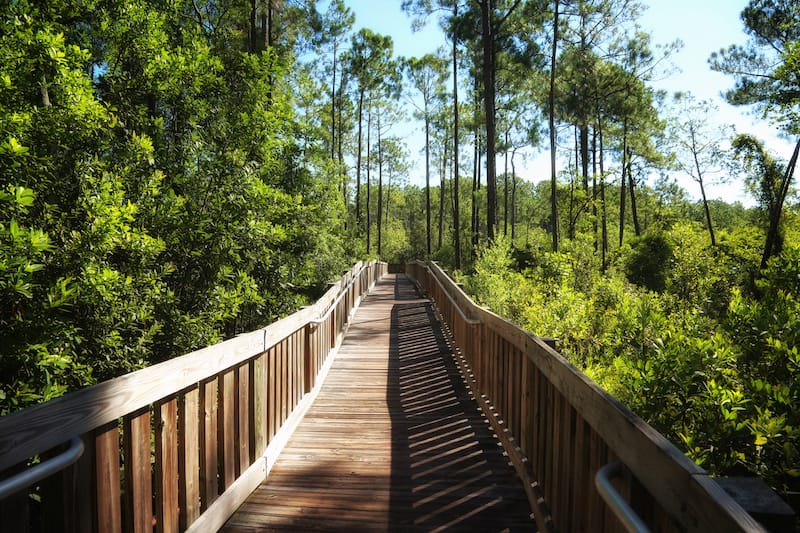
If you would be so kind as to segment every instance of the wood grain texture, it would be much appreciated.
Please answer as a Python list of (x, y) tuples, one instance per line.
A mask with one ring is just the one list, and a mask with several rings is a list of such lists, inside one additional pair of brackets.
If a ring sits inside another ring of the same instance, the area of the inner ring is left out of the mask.
[(98, 429), (95, 437), (96, 471), (96, 479), (95, 483), (97, 507), (97, 530), (110, 533), (121, 533), (122, 529), (120, 497), (120, 471), (119, 438), (118, 424), (114, 422), (103, 428)]
[(199, 473), (200, 421), (199, 389), (195, 388), (185, 392), (178, 404), (179, 410), (178, 415), (180, 447), (178, 456), (180, 477), (179, 492), (179, 522), (181, 530), (184, 530), (200, 516), (200, 508), (201, 494)]
[(156, 419), (155, 445), (156, 449), (156, 505), (157, 531), (167, 533), (179, 531), (179, 520), (178, 475), (179, 471), (178, 454), (177, 400), (173, 398), (158, 404), (155, 409)]
[(153, 525), (152, 488), (150, 441), (151, 430), (150, 425), (151, 418), (149, 408), (124, 418), (124, 424), (125, 490), (127, 502), (124, 530), (129, 533), (139, 533), (152, 532)]
[(218, 420), (218, 379), (201, 384), (200, 390), (200, 404), (203, 410), (202, 428), (200, 446), (200, 477), (201, 499), (201, 509), (205, 510), (217, 498), (219, 491), (218, 475), (219, 459)]
[(420, 297), (404, 277), (388, 276), (361, 304), (318, 396), (279, 457), (268, 478), (228, 522), (223, 531), (232, 532), (279, 530), (365, 530), (428, 531), (441, 529), (530, 531), (535, 529), (522, 486), (463, 380), (447, 337), (442, 333), (430, 302)]

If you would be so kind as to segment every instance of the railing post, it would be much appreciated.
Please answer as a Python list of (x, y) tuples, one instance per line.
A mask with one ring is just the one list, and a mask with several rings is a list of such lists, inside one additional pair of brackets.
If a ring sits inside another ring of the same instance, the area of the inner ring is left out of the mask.
[(312, 323), (307, 323), (304, 328), (304, 393), (310, 392), (313, 387), (314, 383), (315, 372), (312, 368), (313, 364), (312, 341), (312, 332), (311, 334)]

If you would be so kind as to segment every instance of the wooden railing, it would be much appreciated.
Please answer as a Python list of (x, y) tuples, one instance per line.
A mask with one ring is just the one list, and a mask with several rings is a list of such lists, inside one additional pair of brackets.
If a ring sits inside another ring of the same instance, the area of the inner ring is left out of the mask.
[(620, 473), (612, 482), (621, 498), (652, 531), (764, 531), (761, 527), (703, 470), (646, 423), (598, 386), (542, 340), (474, 303), (437, 264), (415, 263), (406, 264), (406, 272), (433, 300), (458, 349), (458, 357), (472, 389), (522, 479), (540, 529), (563, 531), (624, 531), (624, 526), (598, 492), (595, 483), (596, 473), (607, 464), (621, 463), (621, 467), (604, 470)]
[(330, 363), (329, 353), (337, 346), (352, 314), (362, 296), (386, 271), (386, 263), (359, 264), (343, 276), (317, 303), (267, 327), (197, 351), (0, 418), (0, 483), (30, 471), (30, 462), (45, 462), (71, 442), (70, 451), (82, 442), (84, 451), (76, 463), (0, 501), (0, 531), (134, 532), (215, 531), (265, 478), (275, 459), (318, 390), (317, 385)]

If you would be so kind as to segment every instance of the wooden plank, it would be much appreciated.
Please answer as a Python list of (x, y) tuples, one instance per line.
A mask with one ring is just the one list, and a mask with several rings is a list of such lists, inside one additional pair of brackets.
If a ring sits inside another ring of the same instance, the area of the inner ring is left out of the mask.
[(552, 421), (552, 452), (549, 456), (551, 464), (549, 468), (551, 474), (548, 481), (548, 487), (546, 491), (556, 529), (560, 531), (568, 531), (564, 526), (566, 522), (566, 510), (561, 496), (563, 483), (569, 481), (562, 477), (562, 470), (564, 462), (563, 455), (565, 453), (562, 427), (565, 421), (562, 416), (561, 409), (562, 403), (560, 395), (554, 394), (550, 400), (550, 410)]
[(222, 457), (221, 466), (221, 492), (232, 484), (236, 477), (236, 470), (237, 464), (236, 455), (237, 451), (235, 422), (236, 416), (236, 391), (235, 387), (236, 377), (235, 370), (230, 370), (222, 375), (220, 382), (219, 403), (219, 424), (218, 428), (219, 434), (220, 452)]
[(236, 372), (237, 376), (236, 391), (235, 395), (236, 401), (236, 408), (237, 414), (235, 418), (238, 450), (236, 455), (238, 462), (236, 472), (237, 476), (247, 470), (254, 458), (251, 452), (252, 447), (250, 434), (253, 422), (253, 418), (251, 417), (252, 399), (250, 384), (253, 378), (253, 363), (251, 362), (237, 368)]
[(125, 531), (132, 533), (139, 533), (152, 532), (154, 518), (152, 504), (151, 452), (150, 445), (151, 441), (150, 412), (149, 408), (129, 415), (124, 420), (124, 433), (123, 437), (125, 458), (125, 492), (126, 498)]
[(95, 436), (95, 471), (96, 513), (97, 531), (112, 533), (122, 533), (122, 512), (120, 503), (120, 453), (118, 423), (114, 422), (97, 429)]
[(315, 381), (316, 367), (315, 354), (312, 329), (315, 326), (307, 325), (304, 329), (304, 392), (308, 393), (314, 387), (316, 380)]
[(296, 402), (299, 403), (306, 392), (306, 385), (304, 379), (304, 362), (306, 351), (306, 346), (305, 327), (304, 329), (296, 333), (296, 373), (298, 381), (297, 388), (297, 397)]
[(276, 432), (277, 428), (276, 414), (278, 411), (278, 395), (276, 390), (278, 379), (277, 372), (278, 368), (277, 363), (277, 347), (274, 347), (269, 350), (268, 355), (267, 384), (267, 392), (268, 396), (267, 403), (268, 408), (267, 411), (267, 443), (269, 443)]
[(174, 397), (157, 404), (155, 408), (156, 424), (155, 440), (156, 456), (155, 466), (156, 474), (156, 509), (157, 531), (166, 533), (179, 531), (179, 519), (178, 476), (179, 470), (178, 455), (177, 401)]
[(285, 421), (287, 414), (287, 373), (286, 364), (285, 341), (277, 344), (276, 395), (276, 404), (277, 408), (276, 421), (276, 432)]
[(266, 448), (268, 440), (268, 354), (264, 353), (257, 357), (253, 362), (254, 384), (252, 393), (253, 397), (254, 429), (253, 433), (254, 445), (254, 458), (261, 455)]
[(95, 525), (96, 515), (96, 496), (95, 492), (96, 474), (96, 459), (95, 432), (81, 435), (84, 445), (84, 452), (74, 466), (73, 472), (75, 477), (74, 484), (70, 488), (75, 492), (75, 506), (70, 512), (67, 531), (81, 532), (98, 530)]
[(591, 525), (586, 521), (589, 499), (588, 494), (589, 485), (594, 483), (594, 479), (588, 469), (587, 460), (589, 449), (589, 443), (586, 438), (586, 422), (578, 415), (575, 421), (575, 430), (572, 463), (571, 502), (573, 529), (577, 531), (587, 531)]
[(218, 476), (219, 460), (218, 437), (218, 381), (214, 379), (200, 384), (200, 404), (203, 409), (203, 415), (200, 445), (200, 472), (199, 476), (201, 497), (201, 510), (203, 511), (209, 507), (217, 497), (219, 493), (219, 483)]
[(178, 455), (180, 484), (179, 485), (179, 524), (181, 530), (185, 530), (200, 516), (201, 500), (200, 465), (201, 443), (200, 388), (192, 388), (184, 393), (178, 404), (178, 428), (180, 445)]

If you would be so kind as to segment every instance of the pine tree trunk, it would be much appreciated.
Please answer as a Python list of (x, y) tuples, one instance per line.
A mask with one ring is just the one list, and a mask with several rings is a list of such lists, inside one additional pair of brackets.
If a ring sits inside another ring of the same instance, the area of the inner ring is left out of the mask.
[(431, 256), (431, 209), (430, 186), (430, 120), (426, 104), (425, 117), (425, 173), (426, 185), (425, 189), (426, 199), (426, 249), (427, 257)]
[(356, 192), (356, 227), (360, 229), (363, 223), (361, 207), (361, 180), (362, 158), (362, 121), (364, 92), (362, 89), (359, 94), (358, 109), (357, 146), (356, 179), (357, 179)]
[(365, 201), (366, 221), (366, 252), (369, 256), (371, 249), (371, 230), (370, 207), (370, 189), (371, 181), (370, 176), (371, 166), (370, 162), (371, 146), (371, 126), (372, 120), (371, 109), (368, 109), (367, 138), (366, 169), (366, 197)]
[(555, 108), (555, 72), (558, 38), (559, 8), (560, 0), (554, 1), (553, 33), (550, 68), (550, 79), (548, 103), (550, 143), (551, 181), (551, 223), (553, 251), (557, 252), (559, 246), (558, 227), (557, 204), (556, 154)]
[(593, 128), (592, 137), (592, 207), (593, 237), (594, 237), (594, 251), (597, 252), (599, 248), (598, 231), (598, 224), (597, 215), (598, 217), (597, 202), (598, 191), (597, 186), (597, 130)]
[(703, 182), (701, 177), (699, 181), (704, 209), (711, 243), (712, 246), (716, 246), (716, 241), (712, 221), (710, 210)]
[(625, 216), (626, 198), (625, 190), (627, 177), (627, 168), (628, 170), (627, 159), (628, 150), (627, 147), (627, 118), (623, 122), (623, 151), (622, 174), (620, 182), (620, 204), (619, 227), (619, 246), (622, 246), (624, 237)]
[(335, 157), (336, 137), (336, 131), (335, 127), (336, 123), (336, 60), (338, 43), (334, 40), (332, 69), (331, 100), (331, 158), (333, 161)]
[(581, 125), (579, 129), (579, 138), (581, 162), (581, 173), (584, 192), (588, 194), (589, 188), (588, 184), (589, 164), (589, 128), (585, 125)]
[(440, 177), (439, 213), (438, 228), (438, 234), (437, 251), (442, 249), (443, 244), (444, 220), (445, 212), (446, 183), (447, 159), (447, 151), (448, 141), (446, 133), (443, 145), (442, 162)]
[(509, 134), (508, 129), (506, 129), (504, 139), (506, 147), (504, 157), (504, 202), (503, 225), (503, 232), (504, 236), (508, 236), (508, 209), (509, 195), (508, 172), (508, 138)]
[(486, 140), (487, 213), (487, 236), (490, 241), (494, 241), (496, 226), (497, 198), (496, 171), (496, 144), (495, 90), (494, 77), (494, 38), (492, 24), (492, 16), (490, 0), (481, 0), (480, 4), (481, 8), (483, 61), (484, 108), (485, 114)]
[(597, 125), (598, 127), (597, 131), (599, 146), (600, 198), (601, 224), (601, 272), (605, 273), (607, 266), (608, 242), (607, 213), (605, 194), (604, 152), (603, 143), (602, 122), (598, 119)]
[(800, 139), (796, 145), (792, 156), (787, 166), (786, 171), (782, 179), (781, 185), (778, 196), (778, 200), (775, 207), (770, 214), (770, 222), (765, 243), (765, 247), (761, 262), (761, 269), (766, 268), (769, 260), (772, 256), (780, 254), (782, 250), (782, 241), (780, 233), (780, 219), (785, 198), (788, 193), (790, 182), (795, 170), (798, 157), (800, 150)]
[(511, 242), (513, 246), (515, 241), (516, 213), (516, 204), (517, 184), (514, 158), (516, 149), (513, 149), (511, 157), (512, 190), (511, 197), (511, 212), (510, 216), (511, 222)]
[(635, 236), (641, 236), (642, 233), (638, 215), (635, 192), (635, 181), (632, 174), (631, 164), (632, 154), (629, 152), (627, 160), (628, 169), (627, 171), (629, 186), (629, 190), (631, 201), (631, 212), (634, 228)]
[(378, 114), (377, 133), (378, 165), (378, 193), (377, 216), (377, 251), (379, 260), (382, 256), (382, 227), (383, 217), (382, 213), (383, 201), (382, 162), (383, 164), (382, 141), (382, 126), (380, 118)]
[[(454, 265), (457, 270), (461, 268), (460, 214), (459, 197), (459, 131), (458, 88), (457, 41), (455, 29), (453, 35), (452, 60), (453, 58), (453, 100), (454, 116), (453, 139), (453, 173), (454, 207), (453, 221), (454, 231)], [(458, 0), (453, 3), (453, 20), (458, 20)]]

